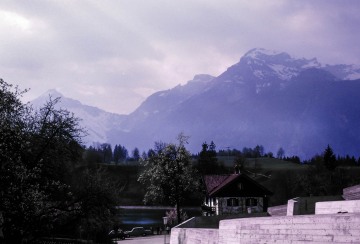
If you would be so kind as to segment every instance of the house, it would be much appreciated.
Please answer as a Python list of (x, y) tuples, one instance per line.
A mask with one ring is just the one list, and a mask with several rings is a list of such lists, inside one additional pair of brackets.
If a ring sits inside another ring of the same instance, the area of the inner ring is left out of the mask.
[(273, 193), (245, 174), (236, 173), (229, 175), (205, 175), (203, 178), (206, 189), (206, 196), (202, 205), (203, 215), (207, 216), (212, 215), (239, 214), (243, 213), (266, 212), (268, 207), (269, 196), (273, 194)]

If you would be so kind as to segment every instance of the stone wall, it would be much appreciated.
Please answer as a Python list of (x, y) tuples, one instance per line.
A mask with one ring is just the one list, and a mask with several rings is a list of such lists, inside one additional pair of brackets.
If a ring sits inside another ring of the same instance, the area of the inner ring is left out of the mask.
[(332, 214), (330, 215), (307, 215), (289, 216), (267, 217), (247, 219), (225, 220), (220, 222), (218, 244), (247, 243), (330, 243), (360, 243), (360, 214)]

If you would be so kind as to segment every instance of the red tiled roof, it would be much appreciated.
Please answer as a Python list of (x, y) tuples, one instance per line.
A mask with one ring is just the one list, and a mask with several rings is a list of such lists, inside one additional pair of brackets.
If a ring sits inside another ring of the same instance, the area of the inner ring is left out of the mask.
[(230, 176), (228, 175), (205, 175), (204, 178), (205, 185), (206, 187), (207, 193), (209, 193), (215, 188), (221, 184), (223, 182)]
[(241, 175), (239, 174), (230, 174), (232, 175), (228, 175), (226, 179), (217, 186), (210, 191), (209, 194), (210, 195), (214, 194), (216, 192), (220, 189), (222, 188), (231, 182), (236, 179)]
[(250, 183), (265, 194), (268, 195), (272, 195), (273, 193), (258, 183), (253, 179), (243, 174), (231, 174), (229, 175), (206, 175), (204, 176), (204, 180), (207, 192), (208, 195), (211, 196), (215, 194), (217, 194), (229, 185), (234, 181), (240, 179), (238, 178), (242, 178), (242, 180), (246, 180), (248, 182), (252, 182)]

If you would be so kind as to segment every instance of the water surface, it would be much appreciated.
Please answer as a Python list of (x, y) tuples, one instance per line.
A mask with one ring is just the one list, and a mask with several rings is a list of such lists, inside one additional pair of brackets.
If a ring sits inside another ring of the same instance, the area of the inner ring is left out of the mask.
[[(154, 231), (158, 228), (163, 228), (163, 217), (166, 216), (166, 212), (170, 211), (173, 207), (157, 206), (118, 206), (119, 212), (118, 214), (119, 218), (119, 224), (121, 228), (125, 230), (129, 230), (134, 227), (141, 226), (147, 228), (147, 229), (151, 227)], [(194, 207), (186, 207), (184, 209), (188, 216), (188, 217), (201, 216), (201, 209)]]

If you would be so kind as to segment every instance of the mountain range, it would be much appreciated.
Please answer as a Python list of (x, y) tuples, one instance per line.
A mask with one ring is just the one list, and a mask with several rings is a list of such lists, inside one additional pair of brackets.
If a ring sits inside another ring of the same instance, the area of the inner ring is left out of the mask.
[[(49, 91), (53, 97), (63, 97), (60, 106), (66, 108), (82, 119), (83, 126), (87, 128), (89, 134), (85, 140), (87, 145), (96, 142), (124, 145), (130, 151), (135, 147), (145, 151), (153, 147), (155, 141), (174, 142), (180, 132), (190, 136), (187, 148), (194, 153), (200, 152), (203, 142), (214, 141), (218, 149), (253, 147), (261, 144), (267, 152), (271, 151), (275, 154), (281, 146), (287, 156), (296, 155), (306, 159), (322, 152), (329, 143), (336, 154), (360, 156), (360, 104), (358, 100), (360, 89), (360, 66), (343, 64), (335, 65), (322, 65), (317, 59), (295, 58), (286, 53), (257, 48), (249, 51), (238, 62), (216, 77), (204, 74), (196, 75), (184, 85), (179, 85), (171, 89), (157, 92), (148, 97), (133, 113), (126, 115), (113, 114), (94, 107), (83, 105), (78, 101), (64, 97), (55, 90)], [(33, 101), (34, 104), (42, 104), (48, 95), (44, 95)]]

